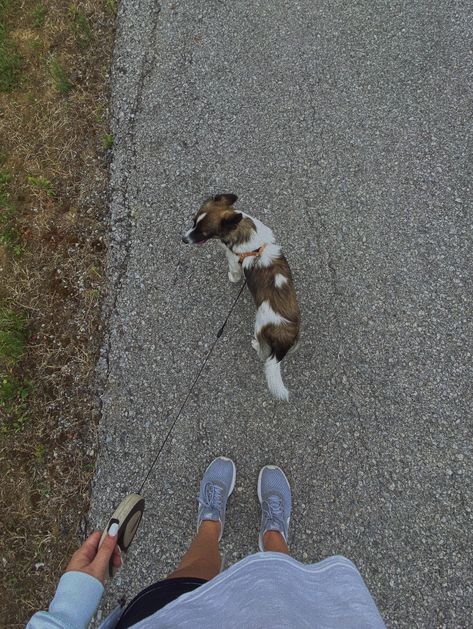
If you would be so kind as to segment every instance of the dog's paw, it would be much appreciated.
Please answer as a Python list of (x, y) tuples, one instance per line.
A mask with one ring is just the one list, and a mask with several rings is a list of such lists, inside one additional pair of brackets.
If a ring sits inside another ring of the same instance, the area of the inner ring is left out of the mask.
[(253, 338), (251, 342), (252, 348), (257, 352), (259, 352), (260, 346), (259, 348), (259, 343), (257, 339)]
[(228, 277), (231, 283), (238, 283), (241, 279), (242, 278), (242, 274), (241, 273), (233, 274), (233, 273), (229, 271), (228, 273)]

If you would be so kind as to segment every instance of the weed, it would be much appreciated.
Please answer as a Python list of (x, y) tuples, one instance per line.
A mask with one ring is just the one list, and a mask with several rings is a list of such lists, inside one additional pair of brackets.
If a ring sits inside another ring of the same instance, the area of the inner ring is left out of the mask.
[(109, 150), (113, 147), (114, 139), (112, 134), (107, 134), (102, 135), (102, 145), (105, 150)]
[(62, 94), (66, 94), (72, 89), (73, 85), (66, 73), (63, 67), (60, 63), (56, 57), (52, 57), (50, 61), (49, 66), (50, 72), (54, 82), (55, 87), (58, 92)]
[(45, 20), (47, 13), (47, 8), (43, 4), (39, 4), (34, 7), (32, 14), (32, 24), (34, 28), (40, 28), (44, 26)]
[(38, 190), (45, 192), (49, 196), (56, 196), (51, 182), (46, 178), (42, 176), (28, 176), (27, 179), (29, 185)]
[(91, 265), (88, 270), (88, 274), (93, 278), (102, 278), (102, 276), (99, 270), (95, 265)]
[(81, 10), (71, 6), (72, 22), (72, 31), (76, 40), (77, 45), (82, 49), (87, 48), (91, 41), (92, 37), (92, 29), (89, 21), (85, 13)]

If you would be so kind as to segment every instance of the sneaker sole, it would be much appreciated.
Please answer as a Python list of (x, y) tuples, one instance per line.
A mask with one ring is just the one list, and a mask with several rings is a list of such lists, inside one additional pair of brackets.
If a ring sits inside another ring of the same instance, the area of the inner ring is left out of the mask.
[[(260, 504), (261, 507), (262, 505), (261, 486), (261, 482), (263, 473), (266, 468), (273, 469), (278, 469), (282, 474), (290, 489), (289, 482), (284, 472), (280, 467), (272, 465), (266, 465), (260, 470), (258, 478), (257, 487), (257, 493)], [(263, 539), (263, 534), (259, 533), (259, 547), (260, 551), (264, 552)], [(289, 531), (290, 516), (287, 521), (287, 527)], [(287, 539), (285, 539), (285, 540), (287, 544)]]

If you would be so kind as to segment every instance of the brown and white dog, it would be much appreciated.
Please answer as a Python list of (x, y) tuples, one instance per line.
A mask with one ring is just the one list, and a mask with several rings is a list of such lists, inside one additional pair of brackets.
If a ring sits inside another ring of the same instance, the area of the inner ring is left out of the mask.
[(193, 227), (183, 235), (182, 239), (185, 244), (201, 244), (211, 239), (217, 239), (225, 249), (229, 265), (229, 278), (231, 282), (238, 282), (244, 273), (257, 308), (255, 327), (255, 337), (251, 344), (265, 364), (265, 372), (269, 390), (278, 399), (288, 400), (289, 394), (281, 378), (280, 363), (287, 353), (298, 342), (300, 322), (300, 314), (291, 273), (288, 263), (275, 239), (272, 230), (260, 221), (232, 207), (237, 200), (237, 196), (233, 194), (220, 194), (205, 201), (194, 218)]

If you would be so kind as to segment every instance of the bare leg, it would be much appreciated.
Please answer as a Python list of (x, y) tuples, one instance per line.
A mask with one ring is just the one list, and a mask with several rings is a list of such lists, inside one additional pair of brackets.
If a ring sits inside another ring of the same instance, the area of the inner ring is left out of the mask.
[(176, 570), (167, 576), (167, 578), (189, 577), (209, 580), (219, 574), (221, 566), (221, 559), (219, 551), (219, 546), (220, 522), (208, 520), (204, 520), (201, 525), (189, 548), (185, 554)]
[(265, 532), (263, 539), (264, 550), (283, 553), (289, 555), (289, 551), (288, 546), (282, 535), (279, 531), (270, 531)]

